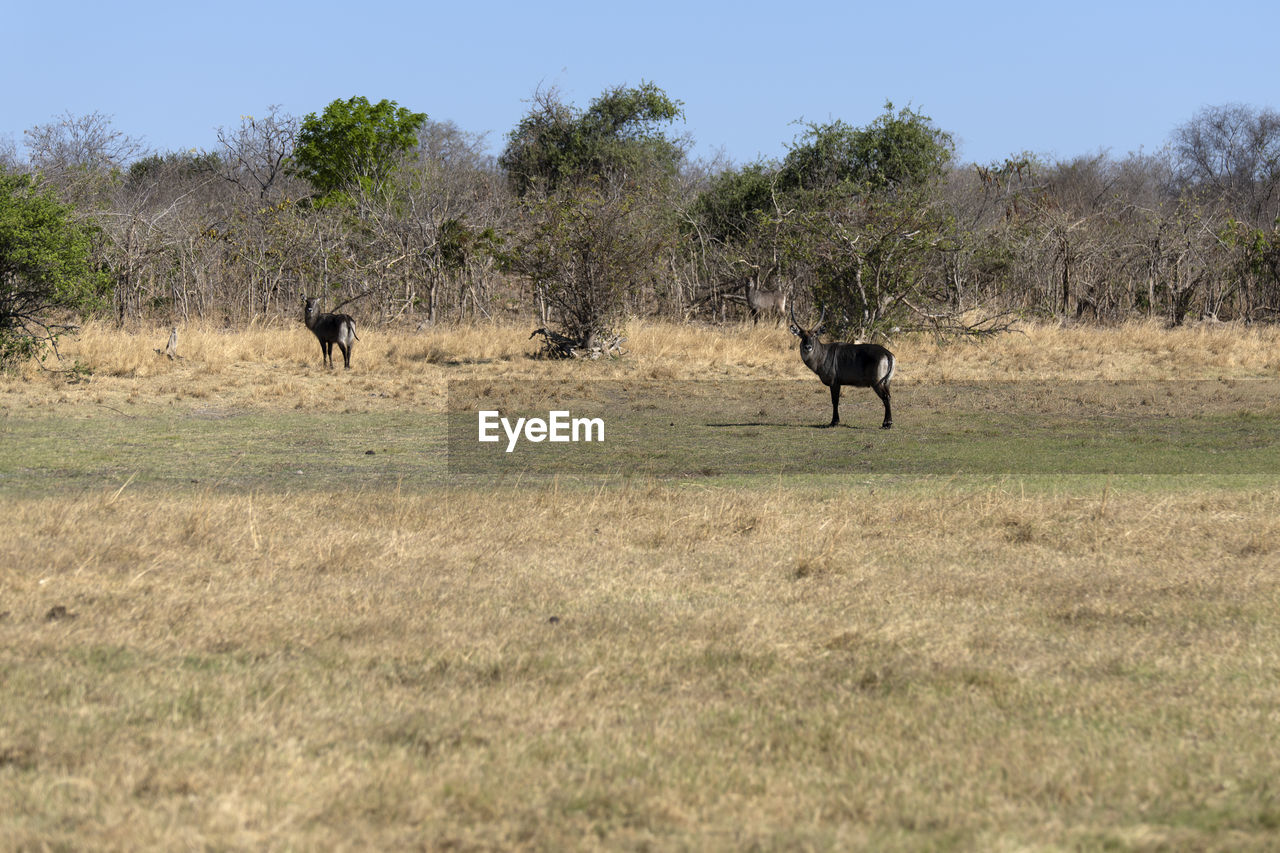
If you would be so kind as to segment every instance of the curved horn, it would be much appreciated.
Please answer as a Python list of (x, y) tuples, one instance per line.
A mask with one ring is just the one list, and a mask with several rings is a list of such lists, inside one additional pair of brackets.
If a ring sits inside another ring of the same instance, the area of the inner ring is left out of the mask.
[(823, 325), (825, 318), (825, 305), (824, 305), (820, 315), (820, 318), (818, 322), (815, 327), (815, 330), (820, 329)]

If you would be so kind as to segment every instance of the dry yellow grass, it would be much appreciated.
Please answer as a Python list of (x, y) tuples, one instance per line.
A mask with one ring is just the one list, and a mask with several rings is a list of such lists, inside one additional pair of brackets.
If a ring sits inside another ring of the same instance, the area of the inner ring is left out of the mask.
[[(675, 482), (319, 494), (291, 486), (247, 494), (108, 485), (41, 498), (0, 491), (0, 686), (0, 849), (1220, 849), (1269, 849), (1280, 826), (1276, 795), (1280, 690), (1280, 487), (1214, 488), (1186, 482), (908, 481), (855, 478), (844, 484), (734, 487)], [(0, 418), (219, 408), (248, 410), (439, 411), (450, 378), (809, 378), (784, 327), (721, 330), (633, 323), (627, 359), (581, 365), (531, 361), (526, 327), (363, 332), (351, 372), (326, 370), (306, 329), (180, 329), (180, 362), (156, 356), (168, 333), (92, 327), (63, 349), (94, 372), (81, 384), (31, 369), (0, 379)], [(1275, 377), (1280, 351), (1270, 329), (1165, 330), (1141, 325), (1116, 329), (1042, 328), (978, 345), (895, 340), (902, 380)]]
[[(78, 362), (93, 372), (89, 382), (72, 385), (30, 363), (16, 374), (0, 374), (0, 402), (19, 409), (45, 406), (151, 404), (312, 409), (335, 401), (340, 411), (418, 408), (441, 409), (448, 379), (501, 378), (813, 379), (797, 355), (795, 341), (783, 325), (711, 327), (634, 320), (627, 329), (627, 358), (568, 364), (529, 359), (538, 342), (529, 340), (529, 325), (491, 324), (433, 329), (364, 328), (350, 373), (322, 368), (318, 344), (302, 324), (231, 330), (194, 325), (179, 328), (179, 361), (161, 356), (169, 331), (162, 328), (122, 331), (108, 324), (91, 323), (63, 346), (64, 364)], [(940, 342), (929, 336), (906, 336), (890, 343), (898, 358), (898, 382), (942, 383), (955, 380), (1206, 379), (1280, 376), (1280, 332), (1277, 328), (1204, 325), (1171, 330), (1154, 323), (1132, 323), (1116, 327), (1024, 325), (1017, 333), (979, 342)]]
[(1150, 845), (1263, 849), (1274, 826), (1275, 708), (1280, 706), (1277, 553), (1280, 493), (1026, 497), (1014, 484), (872, 500), (869, 490), (704, 491), (658, 485), (604, 492), (539, 490), (364, 496), (355, 509), (305, 496), (200, 494), (178, 503), (128, 492), (0, 504), (14, 534), (0, 545), (4, 601), (2, 668), (10, 698), (0, 713), (0, 845), (122, 849), (186, 847), (670, 848), (1103, 846), (1137, 838)]

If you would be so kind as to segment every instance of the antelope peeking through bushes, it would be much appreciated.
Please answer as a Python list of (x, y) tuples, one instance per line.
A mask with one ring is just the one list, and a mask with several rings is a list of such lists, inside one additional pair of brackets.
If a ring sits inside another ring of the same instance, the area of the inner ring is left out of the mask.
[(825, 308), (817, 325), (808, 331), (799, 325), (792, 310), (790, 314), (790, 332), (800, 338), (800, 353), (803, 361), (831, 390), (832, 418), (828, 428), (839, 425), (839, 402), (841, 386), (870, 387), (884, 403), (884, 418), (881, 429), (889, 429), (893, 425), (890, 404), (890, 384), (895, 368), (895, 358), (889, 350), (879, 344), (823, 343), (818, 339), (823, 330)]
[(785, 291), (768, 291), (759, 287), (754, 277), (747, 281), (746, 299), (750, 315), (754, 324), (758, 323), (761, 314), (776, 313), (780, 319), (786, 310), (787, 297)]
[(344, 368), (349, 369), (351, 350), (355, 340), (359, 340), (356, 334), (354, 318), (346, 314), (319, 313), (319, 298), (305, 298), (304, 323), (313, 332), (320, 342), (323, 360), (329, 367), (333, 367), (332, 348), (336, 342), (344, 358)]

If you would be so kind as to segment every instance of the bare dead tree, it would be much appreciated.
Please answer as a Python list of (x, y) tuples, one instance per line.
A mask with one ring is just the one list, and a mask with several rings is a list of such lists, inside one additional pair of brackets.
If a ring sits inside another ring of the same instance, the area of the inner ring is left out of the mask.
[(278, 105), (271, 105), (265, 117), (243, 116), (240, 127), (234, 131), (223, 128), (218, 128), (217, 137), (221, 147), (219, 154), (218, 175), (231, 184), (264, 200), (280, 187), (286, 174), (286, 165), (296, 143), (300, 120), (282, 111)]

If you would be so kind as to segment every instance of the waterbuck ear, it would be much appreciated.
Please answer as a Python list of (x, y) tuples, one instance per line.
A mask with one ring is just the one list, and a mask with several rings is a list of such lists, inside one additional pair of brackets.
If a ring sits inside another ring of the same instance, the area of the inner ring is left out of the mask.
[(824, 330), (824, 323), (820, 323), (809, 333), (813, 336), (816, 337), (822, 334)]
[(791, 323), (789, 327), (790, 332), (794, 335), (798, 337), (803, 337), (803, 331), (796, 323)]

